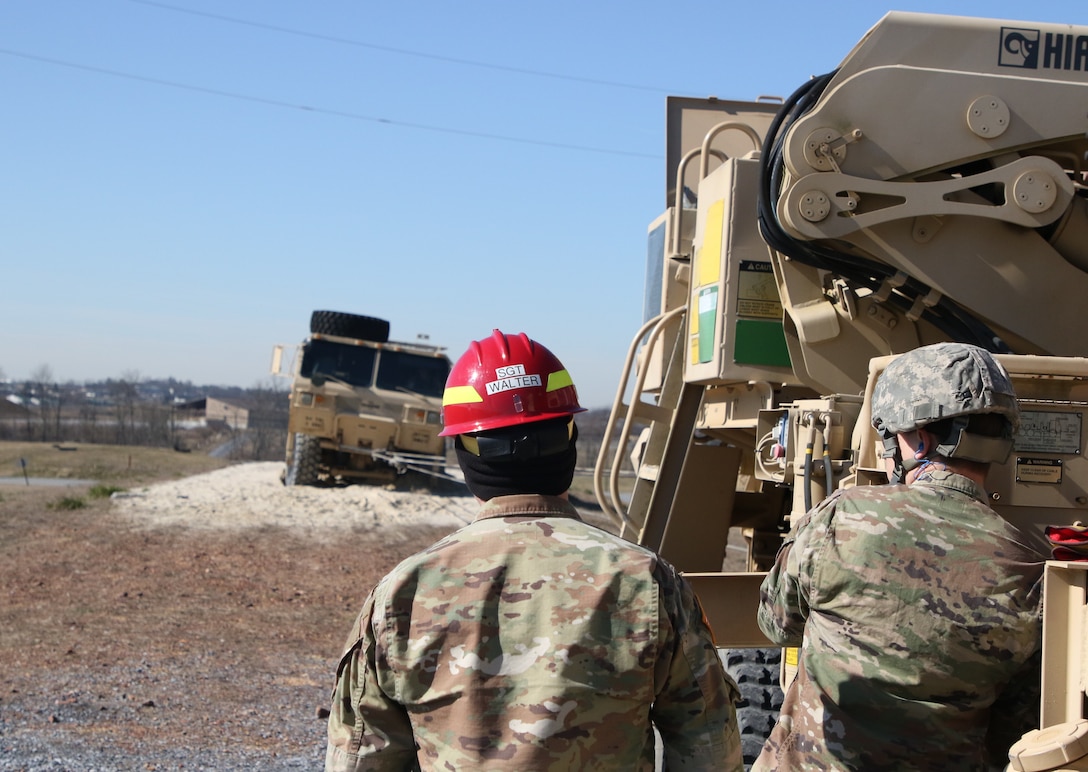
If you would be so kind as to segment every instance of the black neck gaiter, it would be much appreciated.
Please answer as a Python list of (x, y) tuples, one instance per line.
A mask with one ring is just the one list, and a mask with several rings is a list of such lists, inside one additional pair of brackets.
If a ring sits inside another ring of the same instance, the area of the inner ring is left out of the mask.
[(576, 432), (566, 451), (527, 460), (485, 460), (465, 450), (459, 438), (455, 443), (456, 453), (469, 491), (479, 499), (486, 501), (498, 496), (520, 494), (560, 495), (570, 488), (577, 461)]

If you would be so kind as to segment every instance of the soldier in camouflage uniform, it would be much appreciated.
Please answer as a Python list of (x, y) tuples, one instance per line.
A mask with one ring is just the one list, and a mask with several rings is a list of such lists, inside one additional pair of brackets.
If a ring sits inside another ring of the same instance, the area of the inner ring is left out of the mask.
[(1007, 459), (1020, 411), (1006, 372), (984, 349), (950, 342), (921, 348), (895, 358), (880, 376), (872, 398), (872, 423), (883, 438), (891, 486), (859, 486), (835, 493), (796, 522), (762, 587), (758, 621), (765, 634), (779, 645), (800, 647), (798, 672), (787, 690), (779, 720), (752, 770), (980, 770), (1007, 761), (1007, 751), (1023, 732), (1037, 726), (1043, 556), (1030, 548), (1022, 534), (987, 506), (983, 483), (990, 463)]
[(490, 338), (475, 342), (450, 372), (444, 397), (444, 435), (453, 437), (468, 488), (484, 504), (475, 521), (397, 566), (371, 593), (354, 627), (339, 666), (328, 730), (327, 770), (654, 770), (654, 727), (660, 732), (667, 769), (735, 772), (743, 768), (735, 714), (736, 686), (723, 670), (698, 602), (687, 582), (654, 553), (583, 522), (567, 497), (576, 462), (574, 414), (582, 411), (570, 376), (550, 351), (523, 335), (509, 337), (496, 330)]

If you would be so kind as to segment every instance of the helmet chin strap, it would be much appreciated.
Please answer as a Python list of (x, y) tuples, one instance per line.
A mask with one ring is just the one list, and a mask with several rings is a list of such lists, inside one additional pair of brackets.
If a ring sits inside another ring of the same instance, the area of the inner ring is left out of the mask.
[(899, 466), (902, 470), (902, 475), (905, 480), (906, 474), (924, 464), (928, 460), (924, 457), (921, 459), (913, 458), (901, 459)]
[[(904, 482), (908, 473), (922, 465), (926, 461), (925, 457), (919, 459), (912, 457), (907, 459), (903, 458), (897, 435), (884, 431), (882, 435), (882, 442), (884, 447), (883, 458), (892, 459), (893, 463), (893, 468), (890, 478), (890, 484), (900, 484)], [(919, 451), (925, 448), (920, 446)]]

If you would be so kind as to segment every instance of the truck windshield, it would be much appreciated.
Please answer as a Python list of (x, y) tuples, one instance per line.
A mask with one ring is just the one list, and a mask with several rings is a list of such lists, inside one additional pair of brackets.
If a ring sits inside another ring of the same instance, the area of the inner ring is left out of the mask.
[(665, 224), (663, 223), (648, 233), (647, 258), (645, 275), (643, 322), (646, 322), (663, 312), (661, 300), (665, 247)]
[(445, 357), (423, 356), (403, 351), (383, 350), (379, 361), (376, 387), (384, 389), (405, 391), (432, 397), (441, 397), (451, 365)]
[(348, 345), (317, 339), (309, 342), (304, 349), (300, 372), (303, 377), (312, 378), (315, 373), (355, 386), (369, 387), (372, 381), (377, 350), (363, 346)]

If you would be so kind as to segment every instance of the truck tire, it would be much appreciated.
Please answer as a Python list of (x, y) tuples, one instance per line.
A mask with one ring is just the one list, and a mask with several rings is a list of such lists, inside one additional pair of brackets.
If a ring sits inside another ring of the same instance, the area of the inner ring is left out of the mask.
[(284, 482), (286, 486), (307, 485), (315, 485), (319, 478), (319, 465), (321, 454), (320, 442), (318, 438), (296, 432), (294, 436), (294, 450), (287, 462), (286, 472)]
[(781, 649), (728, 649), (719, 651), (727, 671), (740, 689), (741, 700), (736, 709), (739, 730), (741, 737), (743, 759), (746, 770), (754, 763), (777, 720), (783, 699), (783, 693), (779, 685), (779, 677), (781, 661)]
[(340, 312), (318, 310), (311, 313), (310, 332), (320, 334), (352, 338), (380, 343), (388, 342), (390, 326), (388, 321), (372, 317)]

